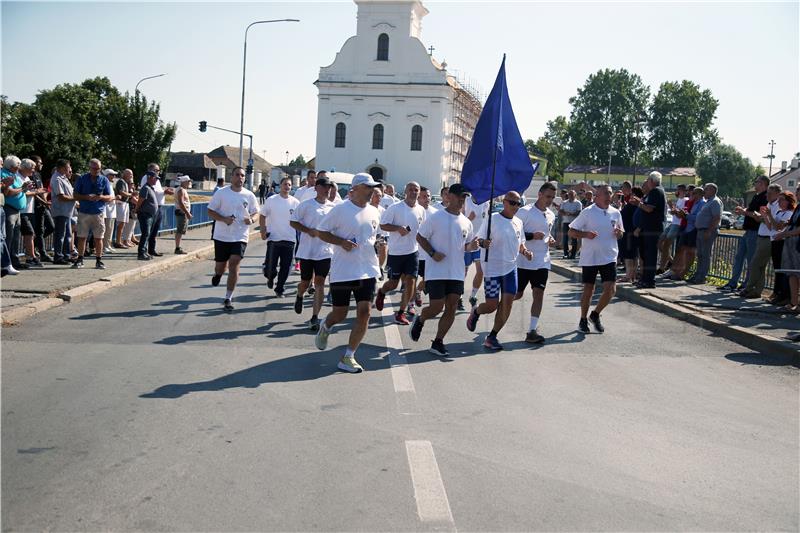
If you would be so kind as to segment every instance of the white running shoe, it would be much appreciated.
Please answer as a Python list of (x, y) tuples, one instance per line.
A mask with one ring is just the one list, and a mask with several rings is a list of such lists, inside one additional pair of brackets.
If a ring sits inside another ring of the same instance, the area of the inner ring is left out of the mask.
[(357, 361), (354, 356), (343, 356), (340, 360), (337, 366), (339, 369), (349, 373), (359, 373), (363, 371), (363, 369)]
[(315, 337), (315, 344), (318, 350), (325, 350), (327, 347), (328, 339), (330, 332), (326, 327), (324, 321), (320, 325), (320, 326)]

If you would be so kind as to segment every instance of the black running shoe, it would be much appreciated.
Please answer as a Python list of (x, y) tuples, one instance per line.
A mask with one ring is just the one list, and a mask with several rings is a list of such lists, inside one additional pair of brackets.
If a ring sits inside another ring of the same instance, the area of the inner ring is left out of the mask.
[(212, 277), (211, 282), (212, 286), (217, 287), (215, 286), (219, 286), (222, 275), (220, 274), (214, 274)]
[(303, 297), (299, 295), (297, 295), (295, 301), (294, 306), (294, 310), (296, 314), (301, 314), (303, 309)]
[(579, 330), (583, 333), (590, 333), (590, 329), (588, 324), (588, 320), (585, 318), (581, 318), (579, 322)]
[(224, 310), (229, 312), (234, 310), (234, 307), (230, 299), (225, 299), (224, 302)]
[(442, 357), (445, 357), (449, 355), (449, 352), (444, 345), (443, 341), (439, 340), (433, 340), (429, 352)]
[(589, 319), (592, 323), (595, 329), (599, 333), (604, 333), (604, 328), (600, 320), (600, 316), (596, 311), (592, 311), (589, 316)]
[(531, 344), (544, 344), (545, 339), (542, 335), (538, 334), (536, 330), (531, 330), (526, 334), (525, 342)]
[(409, 334), (412, 341), (416, 342), (419, 340), (423, 327), (423, 323), (418, 316), (413, 320), (412, 326), (409, 330)]

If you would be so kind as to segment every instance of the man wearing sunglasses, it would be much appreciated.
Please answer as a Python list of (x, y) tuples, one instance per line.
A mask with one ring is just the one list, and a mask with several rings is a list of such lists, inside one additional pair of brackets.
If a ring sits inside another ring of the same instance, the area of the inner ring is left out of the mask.
[(533, 256), (532, 252), (525, 247), (525, 237), (522, 222), (516, 215), (522, 205), (520, 196), (517, 192), (511, 191), (504, 196), (502, 212), (491, 214), (491, 236), (488, 232), (489, 226), (488, 222), (482, 226), (478, 234), (478, 243), (482, 250), (480, 259), (484, 266), (484, 280), (485, 302), (472, 309), (467, 320), (468, 331), (475, 332), (479, 315), (496, 313), (492, 329), (484, 341), (483, 346), (492, 351), (502, 350), (503, 346), (497, 341), (497, 335), (508, 319), (517, 291), (517, 259), (520, 254), (530, 260)]

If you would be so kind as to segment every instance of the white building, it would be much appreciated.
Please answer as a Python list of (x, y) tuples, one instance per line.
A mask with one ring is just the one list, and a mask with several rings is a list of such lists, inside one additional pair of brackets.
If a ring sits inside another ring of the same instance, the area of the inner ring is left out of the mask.
[(354, 0), (358, 8), (356, 34), (345, 42), (331, 65), (321, 68), (318, 81), (318, 119), (316, 145), (316, 168), (356, 173), (365, 172), (401, 188), (406, 181), (415, 180), (437, 192), (441, 186), (458, 181), (471, 136), (482, 106), (476, 91), (466, 89), (429, 54), (420, 38), (422, 18), (429, 13), (420, 0)]

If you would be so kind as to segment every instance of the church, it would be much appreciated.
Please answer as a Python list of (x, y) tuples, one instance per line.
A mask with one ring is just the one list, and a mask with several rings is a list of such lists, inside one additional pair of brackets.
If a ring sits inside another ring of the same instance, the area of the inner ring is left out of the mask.
[(347, 39), (331, 64), (321, 68), (316, 85), (318, 89), (318, 119), (316, 139), (316, 168), (352, 173), (367, 172), (379, 180), (395, 184), (400, 192), (405, 183), (413, 180), (429, 188), (436, 195), (442, 186), (458, 182), (474, 128), (482, 108), (480, 94), (447, 72), (445, 63), (437, 62), (421, 40), (422, 20), (429, 12), (420, 0), (354, 0), (357, 5), (357, 34)]

